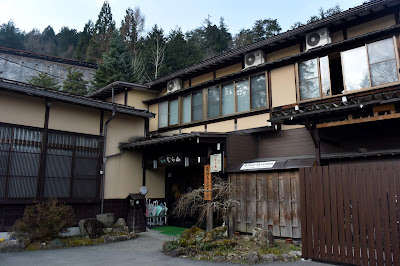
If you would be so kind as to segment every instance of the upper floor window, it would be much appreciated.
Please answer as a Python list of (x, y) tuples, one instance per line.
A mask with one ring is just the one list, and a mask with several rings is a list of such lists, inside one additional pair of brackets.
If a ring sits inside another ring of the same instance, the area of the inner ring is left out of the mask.
[(192, 121), (198, 121), (203, 119), (203, 92), (201, 91), (197, 91), (192, 94)]
[(251, 99), (251, 108), (254, 109), (260, 108), (262, 107), (266, 107), (266, 85), (265, 74), (261, 74), (261, 75), (251, 77), (250, 83)]
[(239, 112), (248, 111), (250, 108), (250, 98), (249, 81), (247, 78), (246, 80), (238, 81), (236, 83), (237, 104), (237, 112)]
[(232, 82), (231, 84), (227, 84), (222, 86), (221, 90), (222, 92), (221, 102), (222, 108), (221, 106), (222, 111), (222, 115), (226, 115), (231, 114), (235, 112), (235, 99), (234, 86)]
[(211, 118), (220, 116), (220, 90), (219, 86), (217, 86), (208, 89), (208, 117)]
[(182, 123), (187, 123), (191, 122), (191, 99), (192, 99), (191, 95), (187, 95), (182, 98)]
[(169, 125), (177, 125), (178, 123), (178, 99), (174, 99), (176, 100), (171, 100), (169, 103)]
[(159, 103), (158, 108), (158, 127), (160, 128), (167, 127), (168, 125), (168, 101), (163, 102)]
[(324, 57), (312, 59), (298, 64), (299, 68), (299, 89), (300, 101), (305, 100), (341, 94), (349, 92), (395, 82), (399, 81), (395, 51), (394, 37), (367, 44), (365, 46), (359, 47), (339, 53), (335, 53)]

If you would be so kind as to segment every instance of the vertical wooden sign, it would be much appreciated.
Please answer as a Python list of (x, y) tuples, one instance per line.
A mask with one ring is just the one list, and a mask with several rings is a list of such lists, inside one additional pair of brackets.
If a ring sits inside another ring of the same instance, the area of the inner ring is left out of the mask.
[(210, 169), (210, 165), (205, 165), (204, 168), (204, 190), (205, 188), (204, 196), (204, 200), (212, 200), (212, 190), (211, 192), (212, 186), (212, 181)]

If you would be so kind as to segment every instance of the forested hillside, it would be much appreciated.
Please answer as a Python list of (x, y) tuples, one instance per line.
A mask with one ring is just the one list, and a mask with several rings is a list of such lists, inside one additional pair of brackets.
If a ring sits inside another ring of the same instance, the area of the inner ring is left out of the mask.
[[(200, 23), (200, 26), (185, 33), (178, 27), (168, 33), (164, 32), (161, 25), (153, 25), (149, 31), (145, 33), (145, 17), (137, 6), (135, 9), (127, 8), (125, 16), (118, 28), (113, 17), (109, 3), (105, 1), (95, 22), (89, 20), (81, 31), (64, 26), (57, 34), (50, 25), (41, 32), (36, 29), (26, 32), (21, 31), (12, 21), (0, 25), (0, 46), (49, 55), (96, 63), (100, 66), (94, 77), (94, 87), (99, 88), (117, 80), (142, 83), (156, 79), (183, 68), (219, 54), (225, 51), (267, 38), (281, 32), (281, 27), (276, 19), (268, 18), (255, 21), (253, 27), (249, 29), (243, 29), (234, 35), (229, 32), (229, 25), (226, 25), (222, 16), (217, 24), (213, 23), (209, 17)], [(325, 11), (321, 7), (319, 15), (310, 18), (308, 22), (316, 20), (340, 11), (340, 7), (336, 6)], [(301, 22), (296, 22), (293, 27), (302, 26)]]

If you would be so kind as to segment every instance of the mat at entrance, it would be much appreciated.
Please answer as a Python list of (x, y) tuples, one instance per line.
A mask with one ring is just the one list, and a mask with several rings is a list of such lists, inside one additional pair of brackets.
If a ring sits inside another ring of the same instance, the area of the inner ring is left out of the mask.
[(169, 226), (160, 226), (162, 227), (158, 227), (152, 228), (152, 229), (161, 233), (172, 236), (176, 236), (178, 235), (180, 236), (185, 229), (188, 229), (183, 227)]

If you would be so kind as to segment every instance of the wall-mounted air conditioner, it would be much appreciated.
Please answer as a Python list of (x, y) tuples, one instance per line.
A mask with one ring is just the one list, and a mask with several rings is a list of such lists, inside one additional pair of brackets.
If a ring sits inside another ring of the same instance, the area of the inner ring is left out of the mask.
[(170, 93), (181, 89), (182, 87), (182, 80), (178, 78), (168, 81), (167, 86), (167, 93)]
[(257, 50), (250, 53), (246, 54), (244, 59), (245, 61), (245, 68), (247, 68), (259, 65), (265, 62), (265, 55), (263, 51), (261, 50)]
[(331, 39), (329, 35), (329, 30), (326, 28), (322, 28), (322, 29), (306, 34), (306, 50), (307, 50), (321, 46), (331, 43)]

